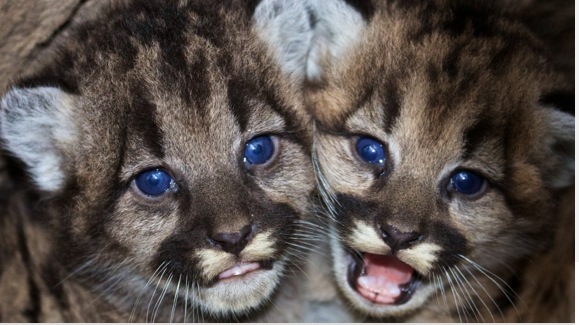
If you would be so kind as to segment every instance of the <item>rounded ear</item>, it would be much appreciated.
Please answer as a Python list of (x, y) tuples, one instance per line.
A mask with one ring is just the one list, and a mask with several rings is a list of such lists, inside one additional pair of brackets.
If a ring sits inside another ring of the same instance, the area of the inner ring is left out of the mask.
[(37, 87), (33, 88), (13, 88), (2, 99), (0, 105), (0, 135), (6, 150), (11, 154), (24, 162), (33, 180), (42, 191), (55, 191), (61, 188), (64, 182), (63, 147), (74, 145), (77, 137), (76, 127), (73, 117), (74, 97), (57, 88), (53, 87)]
[(317, 84), (323, 81), (325, 67), (332, 64), (342, 56), (348, 48), (357, 41), (360, 33), (367, 23), (364, 18), (364, 12), (360, 12), (343, 0), (263, 0), (255, 9), (253, 19), (255, 27), (260, 38), (266, 41), (273, 50), (278, 61), (284, 72), (296, 79), (300, 83)]
[(574, 184), (575, 146), (575, 120), (573, 116), (567, 113), (551, 108), (545, 108), (545, 121), (547, 128), (545, 141), (546, 141), (547, 150), (545, 172), (546, 180), (551, 187), (557, 189), (566, 187), (570, 185)]

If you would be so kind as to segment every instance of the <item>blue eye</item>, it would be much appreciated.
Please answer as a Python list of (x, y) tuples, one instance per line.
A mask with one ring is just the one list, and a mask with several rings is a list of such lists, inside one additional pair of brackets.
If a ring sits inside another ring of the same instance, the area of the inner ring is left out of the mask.
[(161, 169), (154, 169), (152, 170), (146, 171), (138, 175), (135, 179), (135, 183), (139, 190), (143, 193), (150, 196), (159, 196), (163, 194), (175, 186), (174, 180), (171, 177), (167, 172)]
[(476, 194), (480, 191), (484, 184), (484, 178), (474, 173), (469, 171), (461, 170), (452, 175), (450, 179), (451, 186), (458, 192), (463, 194), (470, 195)]
[(382, 144), (378, 141), (374, 139), (367, 137), (361, 137), (357, 142), (356, 146), (357, 152), (362, 159), (367, 162), (371, 164), (380, 165), (384, 165), (386, 160), (385, 151)]
[(254, 138), (247, 142), (245, 149), (244, 156), (244, 162), (251, 164), (263, 164), (270, 160), (273, 155), (275, 150), (275, 146), (271, 136), (259, 136)]

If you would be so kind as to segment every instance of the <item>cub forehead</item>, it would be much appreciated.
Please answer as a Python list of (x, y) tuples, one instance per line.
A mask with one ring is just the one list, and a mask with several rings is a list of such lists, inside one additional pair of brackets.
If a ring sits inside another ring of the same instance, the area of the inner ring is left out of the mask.
[[(395, 112), (394, 104), (412, 97), (427, 97), (429, 110), (424, 112), (429, 119), (441, 115), (433, 108), (445, 105), (468, 107), (464, 102), (456, 102), (455, 98), (485, 97), (496, 102), (508, 102), (500, 108), (504, 111), (514, 111), (513, 104), (536, 89), (545, 78), (540, 76), (544, 65), (543, 52), (535, 39), (521, 28), (517, 22), (495, 18), (491, 15), (480, 15), (475, 22), (471, 16), (461, 16), (461, 5), (456, 5), (451, 2), (440, 1), (430, 3), (405, 5), (401, 3), (389, 4), (387, 10), (382, 9), (371, 21), (367, 30), (345, 60), (336, 65), (330, 77), (335, 81), (327, 88), (328, 94), (322, 99), (317, 119), (328, 126), (337, 126), (339, 121), (343, 121), (372, 97), (381, 97), (384, 108)], [(487, 13), (487, 5), (479, 4), (463, 5), (473, 13)], [(477, 107), (478, 111), (493, 109), (489, 107)], [(438, 11), (432, 9), (441, 6), (448, 9)], [(386, 115), (389, 124), (396, 120)], [(492, 114), (500, 115), (498, 110)], [(516, 41), (511, 40), (516, 35)]]

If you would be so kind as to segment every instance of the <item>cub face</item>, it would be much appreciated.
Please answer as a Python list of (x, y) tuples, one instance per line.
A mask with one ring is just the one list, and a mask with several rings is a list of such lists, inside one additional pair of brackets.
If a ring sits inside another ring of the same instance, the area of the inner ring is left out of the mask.
[(153, 315), (184, 321), (201, 312), (223, 317), (243, 313), (262, 305), (271, 296), (296, 252), (290, 249), (300, 231), (300, 222), (310, 210), (308, 197), (315, 187), (311, 169), (308, 122), (294, 89), (284, 81), (275, 65), (252, 34), (247, 10), (234, 2), (193, 1), (177, 2), (154, 1), (145, 3), (130, 3), (105, 13), (107, 18), (81, 24), (63, 43), (41, 72), (17, 84), (2, 100), (1, 129), (7, 151), (25, 163), (27, 170), (43, 197), (38, 213), (49, 220), (53, 240), (52, 263), (66, 267), (58, 276), (60, 281), (73, 274), (89, 289), (138, 319), (151, 320)]
[(316, 120), (314, 152), (322, 193), (334, 221), (332, 243), (335, 276), (342, 291), (359, 311), (377, 317), (407, 316), (426, 310), (445, 313), (458, 320), (492, 320), (501, 318), (500, 300), (505, 300), (508, 308), (517, 303), (517, 293), (512, 281), (528, 257), (548, 247), (556, 219), (554, 212), (554, 191), (574, 183), (574, 117), (556, 110), (550, 101), (572, 91), (566, 83), (553, 72), (538, 41), (516, 23), (472, 5), (441, 2), (407, 5), (394, 1), (378, 9), (346, 56), (330, 69), (322, 87), (312, 91), (312, 107)]
[[(366, 314), (378, 317), (406, 316), (414, 319), (431, 321), (447, 314), (451, 320), (491, 320), (517, 312), (516, 278), (524, 268), (525, 260), (550, 245), (551, 231), (556, 225), (554, 192), (571, 184), (574, 171), (574, 118), (555, 109), (572, 97), (569, 85), (554, 70), (541, 44), (516, 22), (478, 3), (376, 1), (372, 2), (268, 0), (259, 5), (254, 18), (259, 34), (273, 50), (284, 72), (303, 87), (308, 106), (315, 118), (314, 165), (317, 171), (319, 188), (334, 225), (332, 238), (335, 272), (339, 286), (355, 307)], [(435, 291), (441, 304), (432, 303)]]

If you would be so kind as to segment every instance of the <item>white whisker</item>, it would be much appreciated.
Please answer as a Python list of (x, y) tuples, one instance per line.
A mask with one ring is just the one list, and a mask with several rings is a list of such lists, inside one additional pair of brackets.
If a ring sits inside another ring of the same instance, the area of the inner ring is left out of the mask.
[(188, 310), (188, 300), (190, 295), (189, 286), (188, 275), (186, 275), (186, 279), (185, 280), (186, 284), (185, 291), (185, 298), (184, 309), (184, 313), (183, 322), (185, 323), (187, 322)]
[(84, 270), (92, 264), (94, 263), (94, 261), (99, 257), (97, 256), (93, 258), (84, 263), (63, 279), (55, 285), (52, 287), (56, 287), (60, 285), (75, 275)]
[(163, 268), (162, 274), (160, 276), (154, 291), (149, 301), (149, 303), (146, 310), (146, 318), (145, 316), (146, 322), (149, 322), (149, 317), (150, 307), (154, 298), (158, 288), (166, 271), (167, 271), (167, 266), (166, 264)]
[(136, 309), (146, 288), (148, 287), (153, 280), (157, 274), (164, 266), (167, 262), (162, 262), (158, 267), (148, 281), (141, 290), (134, 304), (129, 320), (129, 322), (132, 322)]
[[(454, 269), (456, 269), (456, 266), (449, 268), (450, 271), (453, 277), (456, 281), (457, 285), (462, 293), (465, 300), (469, 307), (468, 310), (470, 310), (469, 315), (472, 313), (472, 316), (477, 320), (475, 321), (480, 322), (484, 319), (477, 306), (472, 297), (469, 293), (463, 282), (460, 279), (456, 273)], [(479, 319), (477, 315), (476, 316), (475, 311), (478, 313), (481, 318)]]
[[(475, 290), (468, 280), (467, 280), (462, 271), (458, 268), (457, 269), (457, 270), (460, 275), (469, 286), (471, 289), (476, 295), (488, 312), (488, 313), (491, 317), (492, 322), (496, 322), (495, 321), (493, 314), (490, 309), (482, 298), (479, 294), (477, 290)], [(479, 287), (483, 289), (483, 290), (495, 305), (498, 309), (498, 307), (492, 298), (488, 293), (485, 288), (481, 285), (477, 278), (472, 275), (468, 269), (466, 269), (470, 274), (473, 279), (479, 284)], [(501, 314), (502, 316), (502, 311)]]
[(180, 273), (179, 277), (175, 294), (170, 318), (170, 323), (173, 323), (175, 313), (177, 304), (179, 291), (181, 282), (182, 275)]
[(173, 274), (169, 274), (169, 276), (163, 289), (160, 296), (158, 298), (153, 310), (153, 320), (152, 322), (154, 323), (158, 312), (163, 301), (166, 295), (166, 293), (173, 277)]
[[(493, 273), (485, 269), (484, 267), (462, 255), (458, 255), (469, 263), (490, 280), (495, 284), (495, 285), (503, 294), (511, 304), (519, 316), (520, 314), (516, 305), (511, 298), (510, 293), (514, 295), (520, 300), (520, 298), (512, 288), (503, 280), (499, 277)], [(504, 284), (508, 288), (511, 293), (506, 292), (502, 285), (496, 281), (497, 280)]]
[(450, 314), (450, 306), (447, 299), (446, 292), (445, 288), (444, 283), (441, 276), (439, 275), (437, 275), (437, 277), (442, 293), (443, 300), (446, 307), (447, 313)]
[[(455, 289), (454, 286), (453, 282), (448, 273), (445, 266), (444, 271), (445, 276), (446, 274), (447, 281), (450, 286), (451, 292), (454, 298), (456, 307), (457, 307), (456, 310), (459, 318), (459, 322), (463, 323), (462, 322), (461, 309), (463, 309), (462, 304), (458, 297), (457, 296), (458, 294)], [(466, 318), (466, 314), (465, 312), (465, 316)]]

